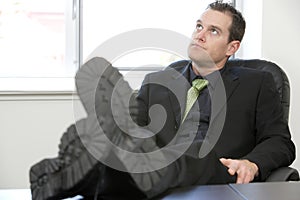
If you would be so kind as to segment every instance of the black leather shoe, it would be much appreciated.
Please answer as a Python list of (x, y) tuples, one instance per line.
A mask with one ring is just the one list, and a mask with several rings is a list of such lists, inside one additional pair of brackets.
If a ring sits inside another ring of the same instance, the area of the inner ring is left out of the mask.
[(30, 172), (30, 178), (32, 197), (33, 200), (58, 199), (70, 197), (78, 195), (89, 196), (95, 193), (97, 183), (99, 179), (101, 170), (104, 166), (91, 154), (83, 144), (82, 141), (77, 132), (78, 127), (82, 129), (87, 123), (87, 119), (84, 119), (76, 123), (77, 127), (75, 125), (71, 125), (63, 135), (59, 147), (59, 154), (57, 158), (45, 159), (31, 167)]
[[(131, 177), (126, 173), (115, 170), (102, 164), (102, 162), (113, 157), (122, 167), (122, 164), (115, 155), (109, 155), (111, 147), (108, 140), (117, 145), (127, 147), (126, 141), (129, 141), (131, 145), (131, 140), (126, 140), (126, 133), (134, 124), (129, 113), (128, 101), (132, 94), (132, 90), (117, 69), (104, 59), (100, 58), (93, 58), (81, 67), (76, 76), (76, 83), (78, 94), (88, 114), (88, 117), (69, 127), (67, 131), (63, 134), (59, 148), (59, 154), (57, 158), (45, 159), (31, 167), (30, 172), (30, 179), (32, 196), (32, 200), (59, 199), (80, 195), (86, 199), (98, 196), (102, 199), (143, 199), (144, 195), (137, 188)], [(123, 193), (118, 198), (114, 193)], [(135, 103), (130, 106), (136, 107)]]
[(129, 133), (136, 125), (131, 118), (136, 116), (136, 113), (132, 112), (137, 110), (137, 105), (135, 101), (130, 101), (134, 93), (126, 80), (125, 82), (123, 75), (104, 58), (96, 57), (90, 60), (82, 66), (76, 76), (76, 83), (77, 89), (80, 99), (89, 115), (96, 116), (99, 122), (101, 128), (110, 140), (118, 145), (122, 143), (120, 140), (121, 135), (127, 135), (125, 133)]
[[(102, 58), (96, 57), (87, 62), (80, 70), (76, 77), (76, 83), (79, 95), (81, 100), (84, 104), (87, 111), (91, 116), (96, 116), (101, 129), (108, 139), (107, 143), (113, 144), (106, 148), (111, 150), (109, 155), (103, 156), (104, 160), (109, 166), (106, 166), (101, 177), (101, 184), (98, 191), (100, 199), (121, 200), (140, 200), (145, 198), (144, 193), (139, 189), (129, 173), (125, 172), (128, 170), (124, 164), (124, 160), (120, 155), (116, 148), (132, 151), (139, 149), (138, 140), (128, 135), (133, 130), (137, 127), (134, 121), (137, 115), (137, 103), (135, 100), (134, 92), (129, 85), (120, 72), (106, 60)], [(94, 105), (94, 107), (90, 107), (90, 105)]]

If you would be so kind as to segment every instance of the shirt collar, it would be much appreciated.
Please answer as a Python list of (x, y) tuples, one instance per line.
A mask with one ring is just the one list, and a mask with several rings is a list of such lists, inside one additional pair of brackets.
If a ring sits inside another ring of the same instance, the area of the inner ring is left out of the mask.
[(192, 81), (196, 79), (197, 78), (201, 79), (205, 79), (209, 81), (209, 86), (213, 88), (211, 89), (214, 89), (218, 79), (219, 79), (220, 75), (224, 73), (226, 66), (226, 65), (222, 68), (219, 70), (215, 71), (211, 73), (206, 76), (203, 77), (199, 75), (196, 75), (192, 68), (192, 63), (190, 63), (189, 66), (189, 75), (188, 80), (192, 86)]

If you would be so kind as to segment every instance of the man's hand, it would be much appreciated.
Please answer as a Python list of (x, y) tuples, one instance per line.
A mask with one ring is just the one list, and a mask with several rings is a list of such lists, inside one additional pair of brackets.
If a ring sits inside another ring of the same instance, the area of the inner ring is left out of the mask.
[(247, 183), (251, 182), (254, 178), (254, 177), (258, 175), (258, 168), (256, 164), (245, 159), (246, 160), (229, 159), (221, 158), (220, 161), (222, 164), (228, 168), (228, 171), (230, 175), (234, 175), (237, 174), (237, 182), (235, 182), (239, 184), (242, 183)]

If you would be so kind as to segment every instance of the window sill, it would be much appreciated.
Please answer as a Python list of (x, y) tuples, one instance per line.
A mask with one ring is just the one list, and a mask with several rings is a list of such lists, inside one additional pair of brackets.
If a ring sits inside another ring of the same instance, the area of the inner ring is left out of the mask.
[(79, 98), (76, 92), (74, 91), (1, 91), (0, 94), (0, 102), (3, 101), (58, 101), (56, 100), (62, 101), (66, 101), (79, 100)]
[(76, 92), (74, 81), (74, 78), (68, 78), (62, 77), (64, 78), (0, 78), (0, 101), (37, 100), (67, 100), (78, 99)]

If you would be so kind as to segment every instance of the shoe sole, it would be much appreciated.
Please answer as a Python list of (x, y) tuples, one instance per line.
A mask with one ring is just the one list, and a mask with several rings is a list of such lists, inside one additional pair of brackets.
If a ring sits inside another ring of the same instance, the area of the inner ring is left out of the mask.
[(88, 114), (97, 116), (99, 123), (104, 132), (111, 142), (117, 145), (121, 144), (121, 136), (125, 132), (127, 134), (132, 127), (136, 126), (131, 117), (135, 113), (129, 111), (137, 111), (137, 105), (135, 101), (131, 101), (129, 106), (129, 101), (134, 92), (129, 85), (127, 81), (125, 81), (122, 74), (106, 60), (104, 58), (96, 57), (90, 60), (84, 65), (82, 67), (76, 77), (76, 83), (78, 94)]
[[(30, 168), (30, 186), (33, 200), (38, 200), (64, 198), (69, 197), (73, 195), (77, 195), (83, 182), (85, 182), (95, 168), (99, 168), (99, 161), (107, 155), (108, 150), (106, 146), (107, 141), (103, 140), (103, 130), (110, 140), (117, 144), (122, 140), (120, 136), (123, 133), (116, 124), (111, 109), (111, 102), (112, 92), (118, 82), (122, 80), (121, 88), (118, 89), (116, 95), (121, 101), (113, 102), (113, 107), (118, 108), (114, 110), (124, 111), (123, 114), (117, 113), (116, 117), (121, 121), (121, 125), (128, 130), (128, 109), (124, 97), (132, 94), (132, 90), (127, 82), (123, 80), (123, 77), (116, 68), (112, 67), (110, 63), (101, 58), (94, 58), (81, 67), (76, 76), (76, 83), (79, 96), (89, 116), (96, 115), (102, 129), (99, 129), (95, 123), (94, 117), (89, 117), (78, 122), (74, 125), (70, 126), (63, 135), (59, 147), (59, 154), (58, 158), (44, 159)], [(97, 142), (92, 141), (96, 138)], [(110, 134), (112, 133), (120, 133), (118, 134)]]

